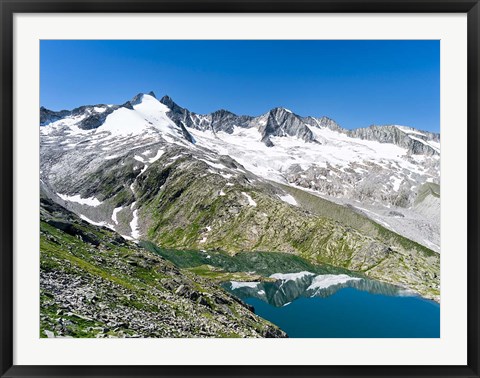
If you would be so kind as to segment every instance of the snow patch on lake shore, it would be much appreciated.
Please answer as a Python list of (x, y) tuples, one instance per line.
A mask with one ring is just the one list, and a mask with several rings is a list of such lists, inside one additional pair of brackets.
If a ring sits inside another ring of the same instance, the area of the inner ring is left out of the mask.
[(302, 278), (306, 276), (314, 275), (315, 274), (307, 271), (301, 271), (303, 272), (293, 273), (277, 273), (270, 275), (270, 278), (274, 278), (278, 280), (288, 281), (292, 280), (294, 281)]
[(361, 278), (353, 277), (343, 274), (337, 275), (328, 274), (324, 275), (320, 275), (316, 276), (311, 284), (306, 290), (311, 290), (318, 289), (316, 290), (325, 289), (334, 285), (346, 283), (350, 281), (356, 281), (361, 280)]
[(243, 282), (231, 281), (231, 289), (234, 290), (240, 288), (247, 287), (251, 288), (255, 288), (258, 286), (259, 282)]

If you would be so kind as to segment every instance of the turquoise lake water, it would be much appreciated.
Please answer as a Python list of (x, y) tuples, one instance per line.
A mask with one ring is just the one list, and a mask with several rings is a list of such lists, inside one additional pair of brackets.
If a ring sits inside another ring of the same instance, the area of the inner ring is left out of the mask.
[(226, 282), (222, 284), (225, 289), (255, 308), (255, 313), (280, 327), (292, 338), (440, 338), (440, 304), (415, 295), (411, 292), (397, 286), (369, 279), (344, 269), (323, 265), (314, 265), (295, 255), (275, 252), (251, 252), (239, 253), (233, 256), (217, 251), (184, 251), (163, 249), (147, 242), (141, 242), (144, 247), (171, 261), (180, 268), (189, 268), (208, 264), (228, 272), (254, 272), (264, 277), (271, 277), (281, 274), (275, 282)]
[(299, 297), (287, 305), (277, 307), (257, 298), (243, 298), (243, 300), (255, 308), (255, 313), (277, 325), (293, 338), (438, 338), (440, 334), (440, 307), (437, 303), (414, 296), (397, 296), (374, 294), (352, 288), (343, 288), (332, 295), (325, 297)]

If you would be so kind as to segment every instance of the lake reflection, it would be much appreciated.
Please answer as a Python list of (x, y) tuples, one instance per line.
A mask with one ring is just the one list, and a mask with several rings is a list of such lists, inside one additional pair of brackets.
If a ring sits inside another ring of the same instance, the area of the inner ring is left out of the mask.
[(440, 304), (422, 298), (402, 288), (372, 280), (342, 274), (338, 275), (332, 274), (316, 275), (307, 271), (293, 274), (273, 274), (274, 282), (228, 282), (223, 284), (224, 288), (254, 307), (256, 313), (280, 327), (291, 337), (354, 337), (431, 338), (440, 336)]

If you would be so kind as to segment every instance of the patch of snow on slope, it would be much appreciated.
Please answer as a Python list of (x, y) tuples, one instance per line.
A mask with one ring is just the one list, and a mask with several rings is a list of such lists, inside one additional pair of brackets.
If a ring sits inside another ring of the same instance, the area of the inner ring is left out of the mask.
[(224, 165), (220, 163), (214, 163), (205, 159), (197, 159), (206, 163), (212, 167), (214, 168), (221, 169), (226, 169), (228, 168)]
[(71, 135), (82, 134), (87, 134), (92, 132), (92, 130), (85, 130), (78, 128), (75, 124), (79, 122), (88, 115), (82, 114), (75, 116), (69, 116), (49, 124), (40, 128), (40, 133), (43, 135), (49, 135), (57, 131), (64, 129)]
[(279, 195), (278, 197), (283, 201), (292, 205), (297, 206), (298, 206), (298, 204), (294, 197), (292, 195), (288, 194), (287, 195), (281, 196)]
[(414, 173), (423, 174), (425, 170), (415, 162), (416, 156), (411, 157), (412, 161), (404, 158), (407, 154), (407, 149), (391, 144), (358, 139), (327, 128), (311, 128), (316, 139), (324, 141), (321, 146), (314, 143), (307, 143), (297, 138), (288, 136), (282, 137), (271, 137), (274, 147), (268, 147), (261, 142), (262, 136), (256, 128), (246, 128), (234, 127), (232, 134), (221, 131), (214, 134), (209, 131), (202, 131), (194, 129), (188, 129), (195, 137), (198, 145), (215, 151), (220, 155), (228, 155), (243, 165), (245, 169), (261, 177), (280, 182), (285, 183), (284, 172), (294, 165), (299, 165), (303, 170), (313, 165), (326, 168), (328, 164), (340, 168), (364, 162), (369, 164), (376, 163), (382, 166), (387, 162), (398, 164), (398, 169)]
[(398, 191), (402, 182), (403, 182), (403, 179), (399, 178), (395, 176), (392, 176), (390, 179), (391, 182), (392, 180), (393, 189), (394, 191)]
[(396, 125), (395, 127), (400, 130), (407, 134), (414, 134), (424, 136), (426, 136), (426, 134), (416, 130), (411, 129), (411, 128), (406, 126), (402, 126)]
[(118, 207), (114, 209), (112, 215), (112, 219), (115, 223), (116, 224), (118, 225), (117, 214), (124, 208), (122, 207)]
[(437, 149), (439, 153), (440, 151), (440, 143), (435, 141), (428, 141), (429, 145), (435, 149)]
[(148, 127), (147, 121), (140, 116), (136, 111), (122, 107), (116, 110), (107, 116), (105, 120), (104, 124), (96, 129), (96, 133), (98, 133), (106, 131), (110, 132), (112, 136), (120, 136), (134, 134), (140, 134), (144, 132)]
[(78, 203), (84, 205), (93, 206), (91, 207), (96, 207), (102, 204), (103, 203), (96, 198), (94, 197), (83, 198), (78, 194), (79, 195), (70, 196), (58, 193), (57, 194), (61, 199), (65, 201)]
[(140, 237), (140, 233), (138, 227), (138, 211), (137, 209), (133, 211), (133, 218), (131, 222), (130, 223), (131, 232), (131, 236), (133, 239), (137, 239)]
[(146, 163), (140, 172), (137, 176), (137, 177), (144, 173), (148, 168), (149, 167)]
[(256, 207), (257, 205), (257, 203), (253, 200), (251, 196), (244, 192), (242, 192), (242, 196), (243, 195), (247, 198), (248, 202), (249, 205), (253, 207)]
[(312, 290), (316, 289), (318, 290), (327, 288), (331, 286), (339, 284), (343, 284), (350, 281), (356, 281), (361, 280), (361, 278), (353, 277), (344, 274), (336, 275), (329, 274), (325, 275), (319, 275), (314, 278), (312, 283), (306, 290)]
[(120, 157), (120, 155), (108, 155), (110, 156), (106, 156), (105, 159), (106, 160), (112, 160)]
[(440, 152), (440, 148), (438, 143), (436, 142), (426, 141), (422, 139), (415, 137), (411, 135), (409, 135), (410, 138), (417, 141), (434, 149), (435, 151)]
[(101, 222), (96, 222), (92, 220), (81, 214), (80, 213), (80, 218), (93, 225), (97, 226), (106, 227), (110, 229), (115, 231), (115, 230), (114, 226), (103, 221)]
[(142, 98), (140, 103), (133, 105), (133, 108), (145, 119), (152, 124), (155, 128), (163, 133), (179, 136), (177, 130), (177, 126), (170, 119), (166, 114), (170, 109), (166, 106), (160, 102), (154, 97), (146, 94), (143, 94)]
[(153, 163), (159, 159), (164, 153), (164, 150), (160, 149), (156, 152), (158, 153), (153, 157), (149, 159), (149, 163)]

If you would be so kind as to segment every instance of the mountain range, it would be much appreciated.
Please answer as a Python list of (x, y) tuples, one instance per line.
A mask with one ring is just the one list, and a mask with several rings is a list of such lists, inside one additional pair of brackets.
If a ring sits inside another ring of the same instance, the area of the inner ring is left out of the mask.
[(166, 249), (221, 251), (231, 255), (249, 251), (282, 252), (297, 256), (313, 264), (325, 264), (357, 272), (371, 278), (407, 288), (427, 298), (439, 301), (440, 203), (440, 135), (400, 125), (372, 126), (348, 131), (328, 117), (300, 116), (285, 108), (277, 107), (259, 116), (237, 115), (224, 109), (205, 115), (195, 113), (177, 104), (168, 96), (159, 99), (151, 92), (137, 95), (122, 105), (88, 105), (71, 110), (53, 111), (40, 107), (40, 174), (42, 195), (93, 227), (99, 227), (122, 236), (128, 242), (141, 243), (146, 241)]

